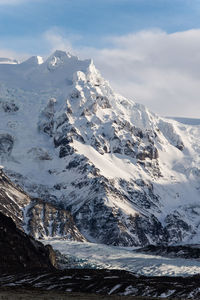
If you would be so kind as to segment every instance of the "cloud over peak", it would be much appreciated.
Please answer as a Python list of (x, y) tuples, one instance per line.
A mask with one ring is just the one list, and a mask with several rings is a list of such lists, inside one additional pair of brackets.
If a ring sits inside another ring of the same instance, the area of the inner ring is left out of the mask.
[[(200, 29), (191, 30), (169, 34), (160, 30), (152, 30), (142, 31), (120, 36), (115, 36), (107, 37), (105, 44), (109, 46), (103, 48), (87, 47), (78, 46), (77, 40), (83, 38), (82, 36), (68, 35), (64, 34), (59, 28), (52, 28), (29, 42), (33, 45), (39, 43), (46, 52), (34, 53), (36, 55), (48, 54), (56, 49), (66, 50), (82, 58), (93, 58), (96, 65), (104, 77), (110, 81), (111, 85), (116, 91), (133, 100), (142, 103), (160, 115), (194, 117), (199, 118), (200, 104), (200, 86), (199, 82), (200, 74)], [(10, 56), (14, 57), (14, 53), (5, 50), (0, 52), (0, 56)]]
[(104, 76), (109, 79), (113, 87), (126, 96), (146, 105), (152, 110), (162, 115), (199, 117), (200, 105), (199, 96), (200, 98), (200, 87), (199, 83), (200, 73), (200, 29), (191, 30), (169, 34), (165, 32), (158, 30), (143, 31), (122, 36), (110, 38), (111, 47), (101, 50), (93, 49), (90, 54), (95, 60), (97, 65), (101, 70)]

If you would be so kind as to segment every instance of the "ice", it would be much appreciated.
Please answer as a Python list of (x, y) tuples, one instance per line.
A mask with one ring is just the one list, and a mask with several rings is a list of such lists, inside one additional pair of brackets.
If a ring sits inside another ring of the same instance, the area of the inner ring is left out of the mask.
[(90, 243), (84, 243), (55, 240), (47, 240), (42, 242), (46, 244), (51, 244), (53, 248), (68, 256), (77, 257), (77, 261), (84, 260), (85, 263), (91, 264), (95, 266), (103, 268), (116, 269), (126, 270), (140, 275), (153, 276), (189, 276), (194, 275), (200, 273), (200, 261), (198, 260), (175, 258), (177, 259), (163, 257), (154, 255), (150, 255), (139, 253), (133, 252), (134, 248), (130, 249), (125, 248), (108, 246), (100, 244)]

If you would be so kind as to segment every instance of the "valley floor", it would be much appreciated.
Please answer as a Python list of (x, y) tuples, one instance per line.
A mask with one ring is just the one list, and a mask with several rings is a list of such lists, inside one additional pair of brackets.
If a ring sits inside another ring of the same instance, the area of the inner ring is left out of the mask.
[(127, 296), (107, 296), (91, 294), (75, 293), (66, 293), (52, 292), (30, 290), (12, 289), (7, 288), (7, 289), (0, 290), (0, 300), (156, 300), (156, 298), (150, 298)]

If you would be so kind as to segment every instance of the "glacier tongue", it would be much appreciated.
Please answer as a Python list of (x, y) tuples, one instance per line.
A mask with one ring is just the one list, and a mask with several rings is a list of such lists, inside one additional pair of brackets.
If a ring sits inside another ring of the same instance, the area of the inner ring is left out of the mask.
[[(37, 56), (19, 64), (0, 64), (0, 158), (8, 176), (32, 196), (70, 211), (81, 233), (89, 240), (107, 244), (128, 246), (162, 243), (199, 242), (199, 221), (200, 207), (199, 203), (200, 173), (200, 127), (184, 125), (172, 120), (162, 118), (152, 113), (145, 107), (115, 93), (107, 81), (103, 79), (91, 60), (81, 60), (77, 57), (62, 51), (55, 51), (45, 62)], [(38, 234), (33, 230), (32, 234)]]

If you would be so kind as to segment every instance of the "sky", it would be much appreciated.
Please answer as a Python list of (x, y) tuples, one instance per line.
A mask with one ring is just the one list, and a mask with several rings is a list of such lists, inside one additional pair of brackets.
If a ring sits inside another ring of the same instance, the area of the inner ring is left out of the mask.
[(93, 58), (95, 64), (102, 74), (110, 83), (114, 90), (131, 99), (147, 106), (150, 110), (163, 116), (174, 116), (200, 118), (200, 0), (55, 0), (0, 0), (0, 57), (10, 57), (22, 60), (32, 55), (47, 56), (57, 49), (68, 51), (82, 58)]

